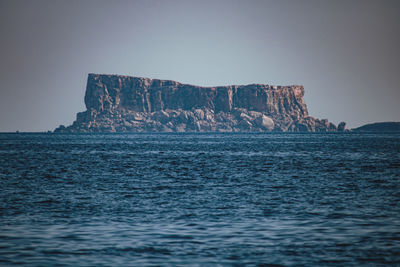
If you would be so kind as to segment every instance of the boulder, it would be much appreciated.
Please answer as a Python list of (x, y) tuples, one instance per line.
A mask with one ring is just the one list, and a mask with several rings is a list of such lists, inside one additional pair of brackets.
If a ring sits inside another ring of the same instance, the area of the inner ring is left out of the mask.
[(265, 115), (263, 115), (255, 119), (255, 123), (260, 127), (263, 128), (268, 131), (272, 131), (274, 128), (274, 121), (269, 117)]

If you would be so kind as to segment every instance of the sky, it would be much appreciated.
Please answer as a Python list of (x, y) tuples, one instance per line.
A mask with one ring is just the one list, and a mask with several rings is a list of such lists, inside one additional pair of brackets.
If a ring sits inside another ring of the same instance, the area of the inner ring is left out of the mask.
[(277, 85), (302, 84), (305, 88), (305, 98), (310, 115), (319, 118), (327, 118), (336, 124), (345, 120), (349, 129), (368, 123), (382, 121), (400, 121), (400, 1), (380, 0), (376, 1), (360, 0), (280, 0), (263, 1), (185, 0), (102, 1), (78, 0), (61, 1), (55, 0), (0, 0), (0, 132), (53, 130), (61, 124), (69, 125), (75, 120), (77, 112), (86, 110), (84, 103), (85, 87), (88, 73), (118, 74), (170, 80), (202, 86), (209, 86), (258, 83)]

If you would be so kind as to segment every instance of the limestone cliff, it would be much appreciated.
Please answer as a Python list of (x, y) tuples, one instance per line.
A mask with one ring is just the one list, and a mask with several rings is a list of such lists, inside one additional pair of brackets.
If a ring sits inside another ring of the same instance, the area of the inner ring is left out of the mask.
[(290, 131), (295, 132), (308, 131), (315, 132), (335, 131), (339, 129), (327, 120), (319, 120), (308, 115), (308, 111), (304, 99), (304, 87), (299, 85), (289, 86), (274, 86), (259, 84), (225, 86), (211, 87), (203, 87), (179, 83), (174, 81), (115, 75), (89, 74), (87, 84), (85, 97), (86, 111), (78, 113), (76, 121), (69, 127), (60, 126), (54, 132), (144, 132), (161, 131), (165, 132), (174, 131), (225, 131), (229, 132), (254, 131)]

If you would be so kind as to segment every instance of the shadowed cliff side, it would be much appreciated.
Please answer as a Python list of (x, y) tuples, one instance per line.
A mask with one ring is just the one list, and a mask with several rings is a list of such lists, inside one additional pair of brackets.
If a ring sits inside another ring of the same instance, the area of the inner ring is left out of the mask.
[(308, 115), (308, 111), (304, 99), (304, 87), (296, 85), (290, 86), (274, 86), (258, 84), (209, 87), (203, 87), (179, 83), (174, 81), (115, 75), (89, 74), (85, 97), (86, 111), (78, 113), (76, 121), (69, 127), (60, 126), (54, 132), (170, 132), (201, 131), (212, 132), (216, 131), (225, 132), (269, 131), (312, 132), (343, 131), (345, 127), (343, 122), (337, 127), (326, 119), (322, 120), (316, 119)]

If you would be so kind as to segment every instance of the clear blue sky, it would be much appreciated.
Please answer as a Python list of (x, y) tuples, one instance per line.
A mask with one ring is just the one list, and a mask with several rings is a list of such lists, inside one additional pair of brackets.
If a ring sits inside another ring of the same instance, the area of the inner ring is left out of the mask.
[(350, 128), (377, 121), (400, 121), (400, 66), (400, 1), (339, 0), (335, 1), (316, 0), (282, 1), (225, 1), (219, 0), (203, 1), (87, 1), (59, 1), (55, 0), (41, 1), (0, 0), (0, 131), (41, 131), (52, 130), (60, 124), (68, 125), (72, 123), (77, 112), (85, 110), (84, 97), (87, 73), (121, 74), (172, 80), (203, 86), (260, 83), (280, 85), (301, 84), (305, 86), (306, 94), (305, 98), (311, 115), (320, 118), (327, 118), (335, 123), (345, 120)]

